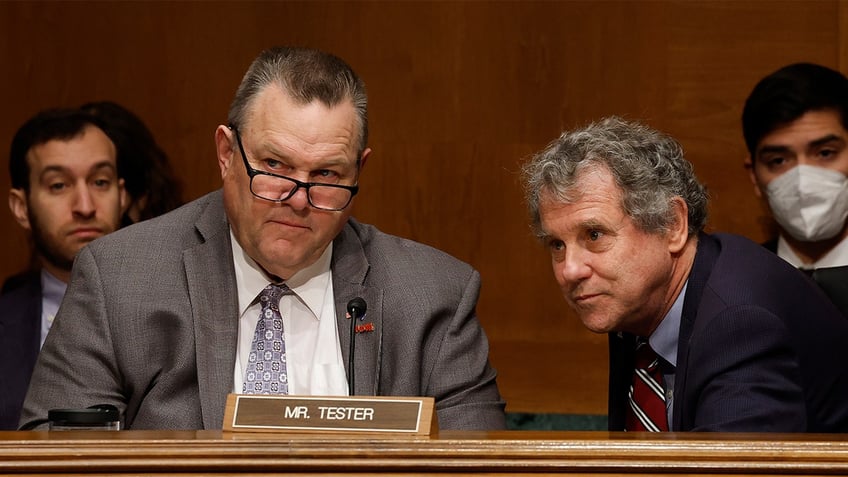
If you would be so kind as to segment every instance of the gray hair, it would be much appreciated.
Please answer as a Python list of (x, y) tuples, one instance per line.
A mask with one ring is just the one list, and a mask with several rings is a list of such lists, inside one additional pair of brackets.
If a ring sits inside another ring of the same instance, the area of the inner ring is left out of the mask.
[(330, 108), (348, 100), (351, 101), (356, 111), (359, 129), (358, 157), (366, 147), (368, 135), (367, 108), (367, 98), (364, 83), (346, 63), (338, 57), (318, 50), (305, 48), (277, 47), (263, 51), (253, 62), (242, 79), (229, 109), (228, 118), (229, 124), (239, 127), (244, 125), (253, 99), (267, 86), (272, 84), (278, 86), (299, 104), (306, 105), (317, 99)]
[(565, 132), (521, 167), (525, 196), (536, 232), (540, 234), (540, 200), (545, 192), (566, 203), (576, 201), (580, 192), (578, 180), (583, 171), (601, 168), (608, 170), (622, 193), (622, 208), (641, 230), (650, 233), (666, 234), (675, 220), (672, 200), (676, 197), (682, 198), (688, 206), (688, 235), (695, 235), (706, 225), (708, 196), (705, 187), (695, 178), (693, 165), (685, 159), (681, 145), (672, 137), (641, 124), (627, 121), (617, 117), (610, 117), (580, 129)]

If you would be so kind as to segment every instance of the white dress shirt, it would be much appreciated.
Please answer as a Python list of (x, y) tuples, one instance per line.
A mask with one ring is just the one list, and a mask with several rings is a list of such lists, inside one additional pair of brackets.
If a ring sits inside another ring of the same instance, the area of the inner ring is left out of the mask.
[(64, 295), (68, 285), (42, 268), (40, 275), (42, 295), (42, 305), (40, 343), (42, 347), (59, 308)]
[(781, 235), (778, 240), (777, 249), (777, 255), (792, 265), (797, 268), (807, 269), (826, 268), (844, 266), (848, 265), (848, 239), (844, 239), (835, 247), (817, 261), (811, 264), (804, 264)]
[[(283, 320), (287, 365), (288, 387), (290, 395), (348, 395), (347, 382), (337, 330), (331, 268), (332, 242), (315, 263), (292, 276), (284, 283), (295, 293), (284, 295), (281, 299), (279, 307)], [(272, 280), (257, 263), (246, 254), (230, 231), (238, 295), (238, 306), (240, 311), (238, 341), (233, 386), (234, 393), (242, 393), (242, 386), (256, 325), (259, 319), (260, 307), (257, 299), (259, 294)]]

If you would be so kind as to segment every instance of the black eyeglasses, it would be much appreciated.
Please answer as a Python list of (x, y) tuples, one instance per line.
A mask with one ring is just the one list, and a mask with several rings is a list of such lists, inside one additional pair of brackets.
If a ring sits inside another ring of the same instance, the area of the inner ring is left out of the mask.
[(250, 181), (250, 190), (255, 197), (274, 202), (282, 202), (291, 198), (301, 187), (306, 190), (308, 202), (313, 208), (330, 211), (339, 211), (345, 209), (359, 190), (359, 185), (348, 186), (344, 185), (308, 182), (304, 182), (288, 177), (254, 169), (248, 162), (237, 127), (230, 125), (229, 127), (235, 134), (237, 141)]

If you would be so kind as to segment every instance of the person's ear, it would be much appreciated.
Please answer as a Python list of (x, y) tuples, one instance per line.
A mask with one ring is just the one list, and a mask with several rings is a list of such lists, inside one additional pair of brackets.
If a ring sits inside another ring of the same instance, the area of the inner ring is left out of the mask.
[(370, 155), (372, 151), (370, 148), (366, 148), (362, 153), (359, 159), (359, 170), (360, 174), (365, 165), (367, 160)]
[(22, 228), (29, 231), (31, 230), (31, 225), (29, 219), (27, 193), (22, 189), (11, 188), (9, 194), (9, 205), (12, 215)]
[(672, 206), (674, 218), (667, 235), (669, 251), (673, 254), (679, 253), (683, 249), (689, 238), (688, 227), (688, 207), (685, 201), (680, 197), (675, 197), (672, 201)]
[(131, 205), (131, 200), (129, 194), (126, 189), (125, 184), (125, 180), (122, 178), (118, 180), (119, 198), (119, 203), (121, 214), (121, 216), (125, 215), (129, 209)]
[(759, 198), (763, 198), (763, 192), (760, 186), (754, 171), (754, 165), (751, 157), (747, 157), (744, 162), (744, 166), (748, 173), (749, 179), (753, 186), (755, 195)]
[(235, 139), (233, 130), (228, 127), (223, 125), (219, 125), (216, 130), (215, 135), (216, 152), (221, 173), (221, 177), (225, 178), (231, 167), (234, 154)]

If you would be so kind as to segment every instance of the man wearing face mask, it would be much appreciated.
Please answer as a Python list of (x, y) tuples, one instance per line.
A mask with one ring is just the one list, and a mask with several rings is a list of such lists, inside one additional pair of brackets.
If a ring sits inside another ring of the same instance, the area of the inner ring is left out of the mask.
[(778, 236), (764, 245), (785, 260), (810, 275), (844, 314), (848, 315), (848, 193), (848, 78), (834, 70), (815, 64), (799, 63), (784, 67), (764, 78), (756, 85), (746, 101), (742, 117), (744, 139), (750, 154), (745, 163), (757, 196), (766, 200), (778, 228)]

